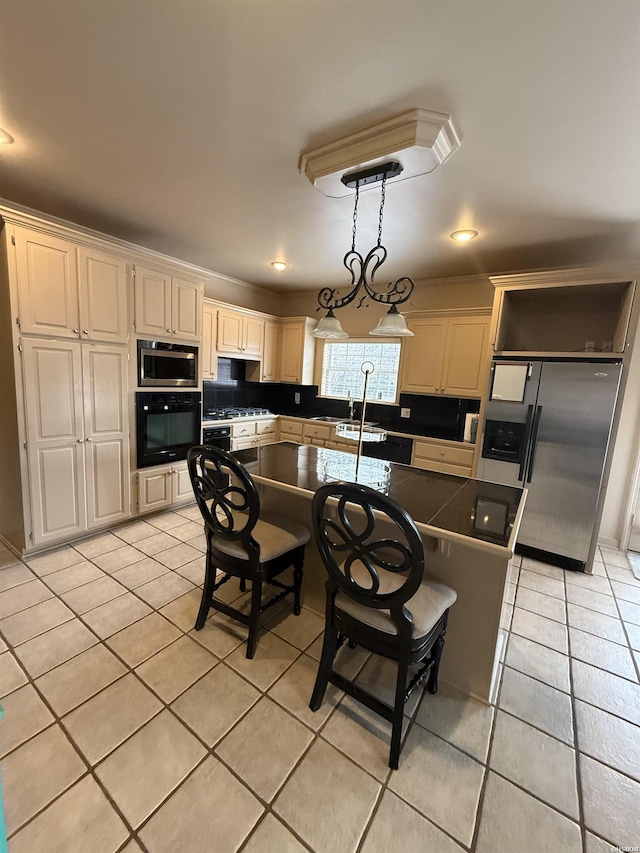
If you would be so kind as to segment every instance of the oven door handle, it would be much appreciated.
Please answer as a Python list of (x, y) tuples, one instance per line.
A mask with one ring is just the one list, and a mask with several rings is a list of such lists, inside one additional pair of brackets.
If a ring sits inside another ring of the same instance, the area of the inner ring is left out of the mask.
[(523, 482), (525, 474), (528, 457), (528, 453), (529, 441), (532, 427), (534, 406), (529, 404), (525, 426), (525, 431), (520, 454), (520, 466), (517, 480)]

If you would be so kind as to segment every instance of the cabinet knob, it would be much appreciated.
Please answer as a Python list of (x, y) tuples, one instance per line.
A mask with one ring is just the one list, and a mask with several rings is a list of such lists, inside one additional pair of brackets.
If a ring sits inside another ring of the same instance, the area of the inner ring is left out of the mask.
[(77, 328), (75, 328), (72, 330), (74, 334), (78, 335), (79, 333), (79, 329)]
[(83, 443), (83, 439), (79, 438), (77, 439), (77, 443)]
[(84, 440), (87, 442), (92, 442), (92, 438), (90, 437), (89, 437)]
[(175, 334), (173, 335), (177, 334), (177, 330), (175, 328), (173, 331), (172, 329), (172, 334)]
[(445, 455), (445, 451), (443, 450), (441, 450), (440, 453), (441, 456), (444, 456)]
[(83, 329), (82, 332), (84, 335), (88, 335), (89, 333), (88, 329)]

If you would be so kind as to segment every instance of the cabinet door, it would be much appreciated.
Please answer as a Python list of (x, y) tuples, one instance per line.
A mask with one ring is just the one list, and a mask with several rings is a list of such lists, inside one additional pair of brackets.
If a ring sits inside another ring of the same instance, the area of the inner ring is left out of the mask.
[(261, 371), (261, 381), (270, 382), (277, 382), (279, 377), (279, 355), (280, 333), (280, 327), (278, 323), (267, 321), (264, 325), (264, 336), (263, 357)]
[(172, 497), (171, 468), (166, 467), (159, 469), (152, 469), (148, 471), (139, 471), (138, 476), (138, 509), (140, 513), (156, 510), (170, 506)]
[(409, 328), (414, 332), (414, 337), (403, 338), (403, 348), (400, 391), (436, 394), (440, 391), (447, 325), (447, 319), (416, 318), (408, 321)]
[(218, 353), (242, 353), (243, 337), (243, 315), (230, 311), (222, 310), (218, 310), (217, 339)]
[(181, 339), (197, 341), (201, 339), (201, 307), (203, 286), (200, 284), (179, 279), (174, 277), (172, 281), (172, 296), (171, 325), (172, 335)]
[(125, 343), (128, 337), (127, 318), (127, 274), (125, 261), (119, 258), (96, 250), (79, 247), (77, 251), (78, 267), (79, 304), (81, 339)]
[(75, 247), (72, 243), (47, 235), (43, 235), (16, 227), (16, 258), (21, 332), (56, 336), (62, 338), (79, 338), (78, 292)]
[(147, 335), (152, 339), (159, 337), (170, 337), (172, 332), (171, 319), (172, 298), (171, 283), (171, 277), (166, 274), (140, 266), (136, 266), (135, 273), (135, 326), (137, 335)]
[(181, 503), (194, 498), (194, 494), (186, 462), (184, 466), (174, 466), (172, 470), (172, 503)]
[(202, 375), (203, 379), (215, 380), (217, 376), (217, 311), (215, 307), (205, 304), (203, 306), (203, 327), (202, 346), (200, 350), (200, 358), (202, 369)]
[(442, 380), (442, 389), (444, 393), (462, 397), (481, 397), (488, 380), (488, 340), (490, 319), (485, 317), (450, 319)]
[(302, 377), (304, 346), (304, 327), (300, 324), (285, 324), (282, 326), (281, 341), (280, 378), (281, 382), (301, 383)]
[(85, 417), (85, 457), (87, 500), (87, 526), (91, 528), (122, 520), (129, 516), (129, 434), (126, 410), (127, 352), (121, 347), (88, 344), (83, 346), (82, 356)]
[(244, 355), (261, 357), (263, 353), (264, 337), (264, 321), (256, 318), (245, 316), (243, 319), (243, 342), (242, 347)]
[(23, 372), (27, 430), (27, 453), (31, 489), (32, 529), (33, 545), (40, 545), (71, 537), (86, 530), (84, 466), (83, 405), (80, 342), (23, 339)]

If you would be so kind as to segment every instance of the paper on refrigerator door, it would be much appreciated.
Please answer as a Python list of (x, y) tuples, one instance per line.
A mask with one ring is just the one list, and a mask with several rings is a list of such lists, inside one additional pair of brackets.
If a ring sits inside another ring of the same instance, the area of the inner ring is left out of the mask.
[(529, 363), (516, 364), (512, 363), (496, 363), (494, 367), (494, 376), (490, 400), (523, 403), (527, 377), (529, 369)]

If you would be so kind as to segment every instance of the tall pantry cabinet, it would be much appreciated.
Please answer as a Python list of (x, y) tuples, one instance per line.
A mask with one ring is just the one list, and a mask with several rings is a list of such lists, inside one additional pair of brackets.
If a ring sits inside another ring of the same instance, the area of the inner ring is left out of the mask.
[(19, 551), (42, 548), (129, 517), (129, 429), (127, 411), (127, 265), (123, 259), (98, 246), (77, 242), (64, 229), (31, 227), (5, 219), (1, 242), (0, 325), (0, 351), (4, 368), (0, 382), (4, 403), (0, 420), (0, 534)]

